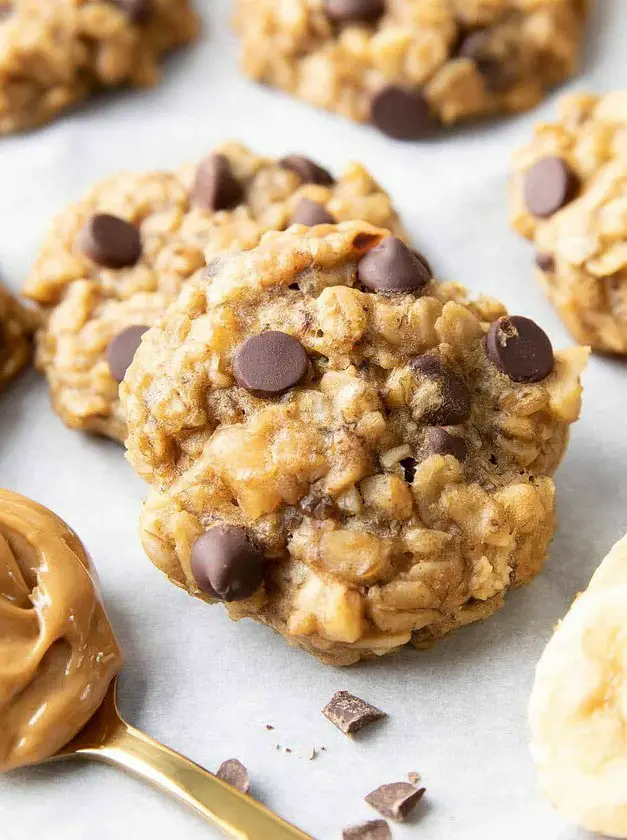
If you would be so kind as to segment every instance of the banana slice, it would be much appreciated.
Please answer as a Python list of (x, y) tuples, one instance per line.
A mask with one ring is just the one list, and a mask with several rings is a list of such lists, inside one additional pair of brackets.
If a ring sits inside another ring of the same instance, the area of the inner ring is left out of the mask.
[(548, 644), (538, 664), (529, 707), (532, 755), (538, 769), (541, 786), (555, 808), (569, 820), (591, 831), (617, 838), (627, 838), (627, 536), (615, 545), (595, 573), (587, 590), (575, 601)]

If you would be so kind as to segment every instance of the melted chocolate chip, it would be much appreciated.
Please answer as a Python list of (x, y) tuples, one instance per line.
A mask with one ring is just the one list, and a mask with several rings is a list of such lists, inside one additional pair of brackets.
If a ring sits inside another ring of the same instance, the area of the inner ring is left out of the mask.
[(141, 342), (142, 335), (150, 328), (142, 325), (134, 325), (125, 329), (112, 339), (109, 343), (107, 350), (107, 359), (111, 375), (115, 381), (120, 382), (124, 379), (127, 370), (130, 365)]
[(431, 278), (430, 272), (426, 266), (424, 260), (420, 260), (402, 241), (396, 237), (389, 236), (383, 239), (380, 243), (365, 254), (359, 261), (357, 267), (357, 274), (359, 282), (365, 287), (374, 291), (384, 293), (405, 293), (418, 291), (426, 285)]
[(325, 186), (330, 186), (334, 184), (334, 180), (332, 176), (328, 171), (311, 160), (303, 156), (295, 154), (291, 154), (279, 160), (279, 165), (283, 168), (291, 171), (298, 175), (303, 183), (310, 183)]
[(197, 539), (192, 549), (191, 568), (195, 579), (200, 589), (212, 596), (227, 602), (243, 600), (253, 595), (262, 583), (263, 575), (263, 556), (253, 544), (245, 528), (229, 525), (217, 525), (212, 527)]
[(428, 429), (425, 436), (425, 445), (427, 455), (451, 455), (461, 462), (464, 461), (467, 455), (467, 445), (464, 439), (456, 435), (452, 435), (444, 429), (436, 427)]
[(554, 365), (554, 357), (551, 343), (545, 332), (532, 320), (521, 316), (504, 316), (491, 324), (486, 337), (486, 349), (489, 357), (499, 369), (515, 382), (537, 382), (543, 380), (552, 372)]
[(325, 0), (324, 5), (327, 16), (334, 21), (338, 23), (374, 23), (382, 16), (385, 10), (385, 5), (384, 0)]
[(234, 174), (230, 162), (226, 156), (219, 154), (212, 154), (201, 162), (197, 170), (195, 181), (191, 193), (191, 202), (193, 206), (204, 210), (215, 211), (231, 209), (242, 202), (244, 197), (244, 190)]
[[(489, 29), (482, 29), (469, 33), (461, 42), (458, 48), (457, 55), (472, 60), (483, 79), (487, 89), (494, 93), (504, 93), (512, 87), (518, 80), (520, 76), (518, 59), (513, 50), (505, 50), (507, 46), (494, 37), (493, 31)], [(500, 46), (501, 52), (496, 52)]]
[(308, 370), (308, 357), (303, 347), (298, 340), (285, 333), (277, 331), (268, 331), (249, 338), (240, 345), (236, 352), (233, 364), (233, 373), (238, 384), (256, 396), (267, 398), (280, 395), (292, 388), (305, 378)]
[(555, 155), (538, 160), (525, 174), (523, 187), (524, 201), (530, 213), (537, 217), (542, 218), (550, 217), (573, 199), (579, 188), (579, 179), (563, 159)]
[(371, 120), (382, 133), (395, 139), (404, 140), (416, 140), (429, 138), (439, 129), (440, 124), (429, 103), (425, 97), (420, 91), (406, 88), (395, 85), (388, 85), (380, 90), (374, 97), (371, 103)]
[(89, 219), (80, 233), (78, 243), (80, 250), (94, 262), (104, 267), (116, 269), (134, 266), (140, 258), (142, 249), (140, 233), (136, 227), (123, 219), (110, 214), (96, 214)]
[(443, 363), (438, 356), (427, 354), (414, 358), (410, 363), (411, 367), (417, 372), (428, 378), (438, 382), (441, 399), (441, 404), (425, 413), (422, 418), (426, 422), (432, 425), (442, 426), (449, 425), (458, 425), (469, 419), (471, 410), (471, 400), (470, 393), (463, 379), (455, 372)]
[(312, 227), (317, 225), (326, 224), (335, 224), (336, 220), (322, 205), (303, 196), (296, 206), (289, 220), (289, 224), (300, 224)]

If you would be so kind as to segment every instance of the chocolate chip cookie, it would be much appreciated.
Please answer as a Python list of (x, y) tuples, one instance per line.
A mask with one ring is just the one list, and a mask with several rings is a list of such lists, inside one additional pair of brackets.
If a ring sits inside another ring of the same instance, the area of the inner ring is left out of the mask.
[(238, 144), (229, 142), (196, 166), (184, 167), (181, 171), (117, 175), (96, 186), (85, 199), (68, 208), (54, 221), (25, 289), (25, 294), (39, 304), (48, 318), (37, 339), (37, 364), (48, 378), (55, 410), (68, 426), (124, 440), (126, 429), (117, 389), (145, 329), (157, 320), (188, 279), (205, 267), (205, 253), (210, 260), (222, 251), (253, 247), (266, 230), (286, 228), (295, 218), (301, 223), (315, 223), (322, 213), (329, 220), (363, 219), (404, 234), (388, 196), (359, 164), (350, 164), (337, 179), (315, 162), (295, 153), (277, 161), (259, 157)]
[(627, 91), (600, 96), (577, 94), (562, 98), (558, 122), (539, 124), (529, 145), (515, 155), (511, 192), (511, 220), (515, 229), (534, 243), (536, 272), (545, 290), (569, 330), (578, 341), (603, 352), (627, 355)]
[(0, 135), (40, 126), (97, 90), (126, 84), (147, 85), (155, 83), (159, 76), (158, 63), (163, 54), (195, 39), (200, 24), (189, 0), (0, 0)]
[(0, 286), (0, 390), (4, 388), (9, 381), (23, 369), (30, 359), (31, 355), (31, 337), (35, 327), (36, 315), (22, 307), (10, 293)]
[(588, 357), (585, 347), (555, 352), (542, 328), (523, 316), (510, 316), (495, 299), (468, 300), (460, 285), (434, 282), (427, 261), (388, 232), (359, 221), (266, 233), (255, 250), (222, 256), (188, 283), (157, 325), (145, 335), (120, 389), (129, 424), (128, 459), (153, 487), (142, 513), (143, 544), (152, 561), (176, 584), (208, 602), (224, 601), (232, 618), (254, 617), (325, 661), (342, 665), (388, 653), (411, 641), (422, 647), (454, 628), (487, 616), (502, 605), (506, 591), (531, 579), (541, 569), (554, 528), (554, 486), (550, 476), (560, 459), (580, 407), (579, 375)]
[(360, 122), (371, 122), (387, 136), (403, 140), (422, 139), (453, 123), (483, 115), (524, 111), (534, 106), (550, 88), (572, 75), (577, 68), (589, 3), (585, 0), (283, 0), (237, 0), (236, 25), (242, 39), (242, 63), (244, 71), (255, 79), (282, 88), (307, 101)]

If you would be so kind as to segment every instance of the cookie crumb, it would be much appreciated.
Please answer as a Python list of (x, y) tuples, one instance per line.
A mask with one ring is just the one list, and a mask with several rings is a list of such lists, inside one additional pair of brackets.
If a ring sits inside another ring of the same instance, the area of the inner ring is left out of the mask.
[(377, 810), (382, 816), (402, 823), (414, 809), (425, 793), (426, 788), (417, 788), (406, 782), (398, 782), (383, 785), (371, 792), (365, 797), (365, 801)]
[(322, 711), (326, 718), (345, 734), (352, 735), (367, 726), (386, 717), (386, 713), (344, 690), (337, 692)]
[(315, 759), (317, 757), (317, 753), (316, 749), (312, 747), (309, 752), (307, 757), (310, 761)]
[(392, 836), (389, 826), (384, 820), (373, 820), (343, 829), (342, 836), (342, 840), (391, 840)]
[(237, 759), (230, 759), (223, 762), (218, 769), (216, 773), (217, 777), (231, 785), (244, 794), (248, 793), (250, 784), (248, 771), (244, 765)]
[(421, 779), (421, 775), (416, 772), (412, 771), (407, 774), (408, 779), (411, 784), (416, 786), (420, 783)]

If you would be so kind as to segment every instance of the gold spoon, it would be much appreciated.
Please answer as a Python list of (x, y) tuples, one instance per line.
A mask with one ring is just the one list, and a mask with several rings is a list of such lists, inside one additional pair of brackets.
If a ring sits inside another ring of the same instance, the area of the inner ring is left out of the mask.
[(127, 724), (120, 715), (117, 703), (117, 676), (112, 682), (100, 707), (87, 724), (70, 743), (46, 761), (76, 758), (87, 758), (115, 765), (165, 791), (195, 809), (227, 836), (239, 840), (313, 840), (313, 838), (283, 820), (263, 805), (215, 776), (205, 769)]

